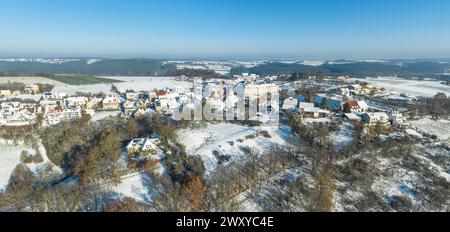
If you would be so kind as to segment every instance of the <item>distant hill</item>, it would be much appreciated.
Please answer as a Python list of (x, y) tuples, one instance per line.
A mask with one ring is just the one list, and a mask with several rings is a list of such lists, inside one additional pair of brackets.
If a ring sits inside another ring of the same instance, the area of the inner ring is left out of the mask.
[(89, 75), (118, 75), (129, 76), (162, 75), (171, 70), (177, 69), (174, 65), (168, 64), (163, 64), (162, 60), (146, 59), (106, 59), (90, 64), (85, 60), (71, 61), (58, 64), (53, 64), (34, 62), (16, 62), (0, 61), (0, 73), (11, 73), (27, 75), (33, 75), (41, 73), (50, 74), (66, 74)]
[(311, 66), (299, 64), (296, 63), (292, 64), (276, 62), (266, 64), (257, 66), (250, 68), (240, 67), (232, 69), (231, 72), (232, 75), (246, 72), (261, 75), (281, 75), (283, 74), (288, 75), (294, 72), (329, 72), (329, 70), (325, 68), (318, 66)]
[[(168, 63), (163, 60), (153, 59), (105, 59), (101, 60), (91, 59), (69, 59), (65, 60), (53, 59), (46, 60), (38, 59), (10, 60), (0, 59), (0, 75), (28, 75), (51, 74), (92, 75), (129, 76), (139, 76), (188, 75), (215, 76), (214, 72), (210, 70), (178, 70), (175, 64)], [(288, 62), (278, 61), (266, 62), (253, 67), (246, 67), (242, 66), (231, 69), (230, 75), (245, 73), (244, 72), (262, 75), (289, 75), (293, 73), (315, 73), (344, 74), (356, 76), (379, 75), (420, 76), (439, 76), (445, 73), (450, 73), (450, 60), (420, 59), (422, 60), (389, 60), (379, 61), (375, 60), (361, 61), (341, 60), (318, 62)]]
[(241, 67), (235, 68), (231, 70), (231, 74), (238, 74), (244, 72), (252, 73), (260, 75), (276, 75), (289, 74), (294, 72), (298, 73), (305, 72), (323, 72), (333, 74), (364, 75), (415, 75), (419, 76), (424, 75), (434, 75), (438, 76), (444, 73), (449, 72), (450, 68), (450, 62), (444, 62), (428, 60), (398, 60), (394, 61), (373, 62), (355, 61), (324, 62), (324, 64), (316, 66), (305, 65), (297, 63), (283, 63), (273, 62), (249, 68)]

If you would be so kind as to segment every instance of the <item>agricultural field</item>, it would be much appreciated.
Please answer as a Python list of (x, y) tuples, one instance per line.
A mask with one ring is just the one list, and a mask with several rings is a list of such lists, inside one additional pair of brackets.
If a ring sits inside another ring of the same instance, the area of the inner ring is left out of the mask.
[(52, 76), (48, 76), (44, 77), (46, 78), (60, 82), (65, 84), (74, 85), (90, 85), (94, 84), (111, 83), (119, 83), (123, 81), (121, 81), (116, 79), (112, 79), (100, 77), (92, 76), (86, 76), (66, 75), (50, 75)]

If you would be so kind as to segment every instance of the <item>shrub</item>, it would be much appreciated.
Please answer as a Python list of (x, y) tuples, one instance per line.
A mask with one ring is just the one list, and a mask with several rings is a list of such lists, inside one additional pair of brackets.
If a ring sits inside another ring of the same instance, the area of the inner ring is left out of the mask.
[(266, 138), (271, 138), (271, 135), (267, 132), (269, 131), (261, 131), (260, 134)]
[(248, 139), (246, 140), (251, 139), (252, 139), (256, 138), (255, 134), (251, 134), (246, 136), (245, 135), (245, 139)]
[(32, 163), (33, 161), (33, 157), (27, 152), (29, 151), (25, 151), (25, 150), (21, 152), (20, 157), (21, 162), (22, 162), (26, 164)]
[(38, 151), (40, 150), (36, 150), (36, 152), (34, 156), (32, 158), (33, 162), (36, 163), (42, 163), (44, 160), (40, 152)]

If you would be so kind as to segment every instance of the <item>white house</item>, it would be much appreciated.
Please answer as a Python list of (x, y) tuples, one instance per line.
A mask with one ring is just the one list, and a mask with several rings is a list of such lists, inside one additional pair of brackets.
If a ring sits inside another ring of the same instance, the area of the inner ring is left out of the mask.
[(288, 98), (286, 98), (283, 102), (282, 109), (284, 110), (288, 110), (292, 108), (296, 108), (298, 105), (298, 100), (296, 98), (290, 97)]
[(120, 101), (119, 97), (114, 96), (111, 96), (104, 98), (102, 102), (102, 106), (103, 110), (119, 110), (120, 105)]
[(386, 113), (382, 112), (369, 112), (361, 115), (362, 121), (370, 126), (375, 126), (379, 124), (383, 126), (388, 126), (389, 124), (389, 117)]
[(388, 113), (391, 122), (393, 126), (402, 127), (400, 128), (405, 128), (410, 126), (410, 124), (404, 116), (399, 112), (394, 110), (390, 112), (389, 111), (389, 115)]
[(361, 101), (354, 100), (347, 102), (348, 106), (348, 107), (351, 113), (362, 113), (368, 111), (369, 108), (366, 102), (365, 101)]

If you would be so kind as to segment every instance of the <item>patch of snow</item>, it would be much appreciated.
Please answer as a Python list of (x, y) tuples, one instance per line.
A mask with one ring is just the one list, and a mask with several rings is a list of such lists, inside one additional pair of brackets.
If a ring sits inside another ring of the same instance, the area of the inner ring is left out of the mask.
[[(21, 151), (27, 151), (30, 155), (34, 155), (36, 152), (31, 146), (24, 143), (20, 141), (15, 143), (10, 140), (0, 139), (0, 191), (4, 189), (7, 185), (9, 181), (11, 175), (17, 165), (21, 163), (20, 157)], [(45, 149), (42, 144), (38, 144), (38, 149), (43, 159), (43, 162), (37, 164), (33, 163), (27, 164), (26, 165), (31, 171), (37, 174), (43, 171), (48, 167), (50, 167), (53, 173), (62, 173), (61, 169), (53, 164), (48, 158)]]
[(417, 130), (411, 129), (407, 129), (404, 131), (408, 134), (417, 138), (423, 138), (423, 135), (416, 131)]
[(151, 181), (148, 176), (143, 173), (138, 172), (136, 173), (131, 173), (121, 177), (122, 181), (119, 185), (112, 187), (112, 191), (118, 193), (120, 197), (129, 197), (141, 202), (146, 203), (150, 203), (155, 194), (152, 190), (152, 185)]
[(100, 59), (88, 59), (86, 62), (87, 65), (90, 65), (95, 63), (98, 62), (103, 61)]
[(353, 142), (353, 138), (354, 134), (352, 129), (352, 125), (348, 123), (344, 123), (340, 126), (340, 130), (332, 133), (329, 135), (330, 139), (339, 150), (343, 150)]
[(314, 66), (319, 66), (324, 64), (326, 62), (322, 61), (318, 61), (306, 60), (299, 63), (303, 65)]
[(102, 120), (107, 118), (116, 116), (120, 114), (122, 112), (118, 111), (96, 111), (94, 115), (93, 115), (91, 120), (93, 121), (97, 121)]

